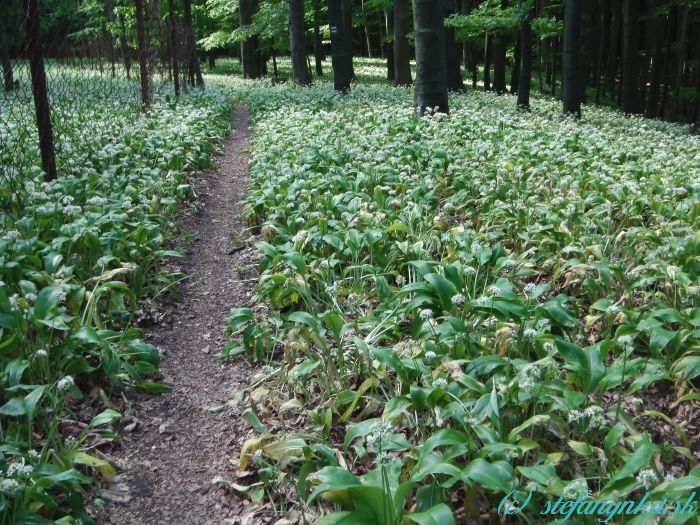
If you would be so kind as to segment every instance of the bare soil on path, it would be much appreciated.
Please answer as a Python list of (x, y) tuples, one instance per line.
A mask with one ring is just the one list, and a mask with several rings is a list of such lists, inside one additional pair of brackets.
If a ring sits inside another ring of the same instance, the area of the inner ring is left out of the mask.
[[(142, 323), (148, 341), (158, 346), (163, 353), (161, 365), (162, 382), (172, 387), (172, 392), (158, 395), (139, 394), (130, 398), (125, 438), (112, 457), (122, 472), (105, 495), (111, 502), (98, 518), (100, 523), (118, 525), (236, 524), (242, 508), (246, 503), (214, 481), (217, 477), (231, 478), (234, 470), (229, 459), (236, 457), (249, 429), (239, 416), (246, 406), (227, 404), (235, 391), (245, 388), (254, 369), (245, 359), (234, 359), (222, 362), (217, 355), (227, 340), (224, 333), (227, 315), (233, 307), (248, 305), (256, 283), (256, 250), (240, 238), (245, 229), (241, 204), (248, 183), (249, 112), (240, 104), (235, 110), (234, 131), (224, 145), (224, 155), (216, 160), (216, 169), (192, 181), (200, 209), (184, 217), (181, 224), (185, 239), (179, 245), (186, 253), (179, 269), (189, 276), (179, 288), (180, 301), (160, 308), (149, 322)], [(208, 406), (220, 409), (207, 411)]]

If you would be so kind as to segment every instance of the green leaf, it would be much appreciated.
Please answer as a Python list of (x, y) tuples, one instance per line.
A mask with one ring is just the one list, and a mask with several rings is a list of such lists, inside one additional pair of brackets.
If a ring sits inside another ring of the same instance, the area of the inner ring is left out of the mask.
[(247, 408), (240, 416), (246, 421), (257, 431), (261, 433), (265, 431), (265, 427), (259, 419), (257, 415), (252, 408)]
[(150, 393), (167, 393), (172, 391), (172, 387), (160, 383), (152, 382), (142, 382), (136, 385), (136, 387), (139, 390)]
[(455, 525), (455, 522), (453, 514), (449, 507), (445, 503), (440, 503), (423, 512), (415, 513), (405, 516), (404, 519), (406, 523), (412, 523), (418, 525)]
[(435, 273), (431, 273), (424, 276), (424, 277), (434, 288), (439, 298), (443, 310), (450, 311), (453, 307), (451, 300), (453, 296), (457, 294), (458, 292), (454, 285), (446, 278), (443, 275)]
[(289, 320), (295, 322), (306, 325), (311, 328), (315, 332), (320, 334), (320, 327), (318, 323), (318, 320), (306, 312), (300, 311), (290, 313)]
[(90, 455), (82, 451), (78, 451), (70, 455), (73, 463), (85, 465), (92, 467), (98, 470), (103, 477), (108, 480), (113, 479), (116, 474), (114, 467), (108, 462)]
[(500, 491), (507, 493), (511, 490), (515, 482), (515, 475), (512, 467), (507, 461), (498, 461), (490, 463), (481, 458), (477, 458), (469, 463), (463, 471), (467, 477), (486, 489)]

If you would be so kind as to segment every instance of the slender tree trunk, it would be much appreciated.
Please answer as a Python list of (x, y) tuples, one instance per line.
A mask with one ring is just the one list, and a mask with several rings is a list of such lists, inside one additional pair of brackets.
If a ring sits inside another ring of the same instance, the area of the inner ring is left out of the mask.
[(618, 58), (620, 46), (621, 25), (622, 11), (622, 0), (612, 0), (611, 15), (611, 23), (609, 47), (608, 58), (606, 68), (606, 88), (607, 92), (610, 96), (614, 96), (615, 91), (616, 79), (618, 71)]
[[(470, 47), (469, 42), (465, 40), (462, 45), (463, 45), (464, 68), (468, 71), (470, 67), (470, 63), (471, 51)], [(470, 0), (461, 0), (461, 6), (460, 13), (464, 15), (469, 14), (470, 10)]]
[(391, 81), (395, 81), (395, 70), (396, 72), (393, 35), (394, 31), (394, 9), (392, 5), (388, 10), (384, 12), (386, 28), (387, 41), (385, 45), (386, 50), (385, 52), (387, 59), (387, 80)]
[(394, 43), (395, 83), (396, 86), (408, 86), (412, 84), (412, 79), (410, 63), (410, 49), (407, 36), (409, 31), (409, 0), (395, 0), (394, 25)]
[[(655, 118), (657, 114), (663, 68), (662, 60), (663, 49), (663, 45), (666, 39), (666, 17), (656, 12), (652, 25), (653, 26), (652, 33), (653, 48), (651, 56), (650, 84), (645, 115), (649, 118)], [(654, 4), (658, 10), (660, 0), (656, 0)]]
[(447, 81), (443, 16), (440, 6), (436, 6), (434, 0), (413, 0), (417, 72), (415, 87), (415, 104), (423, 115), (427, 108), (444, 113), (449, 113), (447, 90)]
[(315, 68), (317, 77), (323, 76), (323, 68), (322, 64), (324, 57), (322, 39), (320, 30), (321, 22), (320, 24), (321, 12), (321, 0), (313, 0), (314, 16), (314, 48)]
[(172, 75), (174, 88), (175, 96), (179, 96), (180, 92), (179, 77), (178, 48), (177, 24), (176, 20), (174, 4), (174, 0), (168, 0), (168, 15), (170, 34), (170, 46)]
[(582, 9), (581, 0), (567, 0), (565, 6), (564, 36), (563, 51), (563, 110), (565, 114), (574, 114), (577, 118), (581, 118), (581, 69), (580, 40)]
[(485, 34), (484, 55), (484, 69), (483, 73), (484, 91), (491, 91), (491, 77), (490, 73), (491, 63), (492, 45), (492, 41), (493, 37), (487, 33)]
[(355, 78), (353, 58), (354, 54), (353, 37), (353, 17), (352, 0), (341, 0), (341, 4), (344, 30), (344, 34), (346, 50), (346, 54), (349, 64), (351, 75), (351, 79)]
[(551, 75), (551, 96), (556, 96), (557, 74), (557, 69), (558, 63), (557, 58), (558, 38), (554, 37), (551, 43), (552, 60)]
[[(254, 36), (242, 41), (240, 46), (241, 50), (241, 59), (243, 71), (243, 78), (256, 79), (260, 77), (261, 70), (257, 47), (257, 40)], [(239, 21), (241, 27), (251, 25), (255, 7), (254, 0), (239, 0)]]
[(380, 12), (379, 14), (377, 28), (378, 28), (379, 44), (379, 58), (384, 59), (388, 58), (387, 57), (385, 52), (386, 50), (385, 42), (386, 38), (385, 32), (386, 28), (385, 12)]
[(191, 0), (183, 0), (183, 25), (188, 53), (188, 72), (191, 85), (203, 87), (204, 83), (203, 77), (201, 71), (200, 61), (196, 47), (196, 40), (192, 23)]
[[(114, 37), (110, 29), (105, 29), (106, 36), (111, 67), (111, 75), (113, 79), (116, 75), (115, 52), (115, 46)], [(113, 0), (105, 0), (105, 18), (110, 24), (114, 24), (114, 9)]]
[(350, 67), (352, 60), (348, 54), (347, 39), (344, 34), (345, 28), (343, 16), (341, 0), (328, 0), (328, 12), (331, 38), (332, 60), (334, 76), (334, 89), (346, 95), (350, 90), (350, 85), (352, 78), (352, 72)]
[(6, 32), (2, 18), (0, 20), (0, 61), (2, 62), (3, 76), (3, 85), (6, 92), (12, 91), (14, 88), (14, 76), (8, 46), (6, 39)]
[(120, 47), (123, 61), (126, 72), (127, 80), (130, 80), (131, 59), (127, 41), (126, 27), (124, 14), (119, 14), (120, 30)]
[(519, 76), (521, 72), (521, 65), (522, 43), (522, 36), (518, 33), (516, 33), (514, 51), (513, 66), (511, 72), (511, 79), (510, 94), (516, 94), (519, 86)]
[(145, 112), (150, 108), (150, 81), (147, 62), (147, 54), (144, 19), (143, 14), (143, 0), (135, 0), (135, 9), (136, 29), (138, 48), (139, 74), (140, 78), (142, 110)]
[(680, 92), (682, 83), (688, 37), (689, 0), (685, 0), (680, 10), (680, 15), (678, 37), (678, 46), (675, 64), (676, 67), (674, 76), (673, 91), (674, 96), (673, 101), (673, 111), (669, 118), (677, 119), (679, 115), (681, 105)]
[(624, 112), (630, 114), (639, 113), (639, 7), (639, 0), (624, 0), (623, 29), (623, 91), (622, 104)]
[[(505, 75), (507, 43), (508, 45), (508, 38), (506, 34), (501, 33), (496, 36), (494, 62), (493, 87), (495, 92), (499, 95), (506, 93), (506, 80)], [(507, 0), (501, 0), (501, 9), (505, 9), (507, 6)]]
[(39, 144), (42, 162), (42, 167), (45, 173), (45, 180), (50, 181), (56, 179), (57, 175), (54, 147), (52, 125), (51, 121), (45, 70), (43, 60), (43, 49), (41, 43), (39, 5), (39, 0), (24, 0), (25, 26), (27, 37), (27, 49), (29, 57), (32, 92), (34, 101), (36, 122), (39, 136)]
[(311, 82), (310, 73), (307, 67), (307, 57), (305, 35), (304, 12), (304, 0), (289, 0), (289, 17), (290, 39), (290, 48), (294, 78), (297, 83), (301, 85), (309, 85)]
[(517, 96), (517, 106), (520, 108), (530, 108), (530, 95), (532, 71), (532, 34), (531, 21), (534, 14), (530, 10), (523, 18), (520, 25), (520, 32), (521, 64), (519, 78)]
[(607, 51), (608, 53), (610, 33), (609, 29), (610, 23), (610, 15), (611, 13), (610, 4), (607, 0), (603, 0), (601, 14), (601, 23), (600, 38), (596, 71), (596, 87), (596, 104), (600, 103), (603, 86), (602, 73), (603, 64)]
[[(447, 82), (448, 91), (464, 92), (465, 90), (461, 75), (461, 66), (460, 47), (457, 43), (455, 37), (455, 29), (451, 27), (443, 27), (444, 34)], [(455, 12), (455, 0), (442, 0), (443, 15), (444, 19)]]
[(367, 53), (368, 58), (373, 58), (370, 34), (367, 18), (365, 10), (365, 4), (364, 0), (361, 0), (361, 12), (366, 43)]

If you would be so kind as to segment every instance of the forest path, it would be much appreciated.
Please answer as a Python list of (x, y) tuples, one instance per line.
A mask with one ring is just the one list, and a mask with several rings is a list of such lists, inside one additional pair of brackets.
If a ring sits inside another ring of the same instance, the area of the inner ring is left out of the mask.
[[(179, 245), (186, 252), (180, 269), (190, 277), (180, 286), (180, 300), (158, 311), (157, 320), (144, 327), (147, 340), (162, 349), (162, 382), (172, 387), (172, 392), (158, 395), (138, 395), (131, 398), (130, 416), (137, 422), (132, 432), (125, 434), (123, 446), (114, 453), (114, 461), (123, 471), (110, 489), (112, 502), (103, 512), (99, 523), (126, 525), (179, 525), (236, 523), (243, 501), (221, 488), (214, 480), (231, 472), (230, 458), (236, 455), (249, 429), (239, 416), (245, 407), (227, 404), (235, 391), (245, 388), (253, 368), (244, 358), (222, 362), (217, 355), (227, 340), (224, 334), (227, 315), (233, 307), (247, 305), (256, 283), (255, 248), (243, 243), (240, 235), (245, 229), (241, 204), (248, 183), (249, 111), (241, 104), (235, 111), (233, 132), (224, 145), (224, 156), (216, 160), (216, 169), (192, 180), (200, 210), (183, 217), (181, 231), (186, 233)], [(203, 410), (217, 405), (220, 411)]]

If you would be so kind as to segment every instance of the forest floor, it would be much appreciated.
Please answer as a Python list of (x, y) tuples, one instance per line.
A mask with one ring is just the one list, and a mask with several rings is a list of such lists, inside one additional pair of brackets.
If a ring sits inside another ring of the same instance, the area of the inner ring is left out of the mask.
[(242, 204), (248, 181), (249, 114), (246, 106), (238, 105), (235, 112), (234, 131), (224, 145), (224, 155), (217, 161), (217, 168), (192, 182), (197, 198), (197, 210), (185, 216), (180, 224), (184, 239), (179, 247), (186, 253), (179, 269), (189, 277), (179, 289), (180, 300), (172, 304), (159, 304), (148, 320), (141, 323), (150, 342), (162, 350), (162, 382), (173, 388), (172, 392), (160, 395), (137, 394), (126, 411), (127, 431), (123, 443), (112, 458), (122, 472), (106, 493), (112, 501), (99, 522), (124, 525), (236, 523), (246, 502), (228, 495), (217, 481), (232, 469), (229, 458), (236, 455), (248, 431), (247, 425), (239, 416), (244, 407), (231, 401), (232, 395), (243, 390), (252, 371), (246, 359), (222, 361), (218, 355), (226, 341), (225, 333), (226, 318), (232, 304), (247, 304), (255, 288), (255, 249), (241, 238), (246, 227), (242, 215)]

